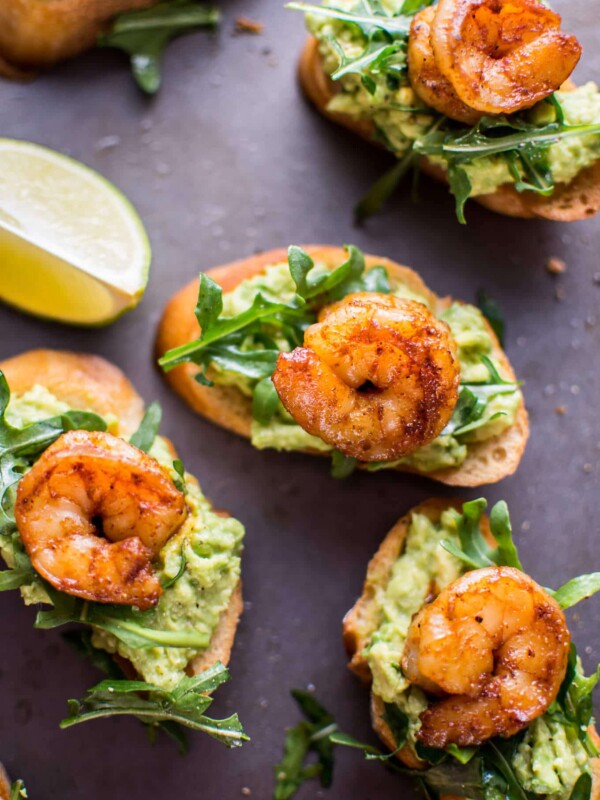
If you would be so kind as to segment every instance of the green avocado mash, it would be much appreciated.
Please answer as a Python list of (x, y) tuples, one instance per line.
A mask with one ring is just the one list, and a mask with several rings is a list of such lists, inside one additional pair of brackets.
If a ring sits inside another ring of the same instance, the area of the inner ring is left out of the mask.
[[(408, 743), (414, 747), (416, 742), (415, 735), (420, 727), (419, 715), (427, 708), (426, 694), (406, 680), (400, 665), (406, 639), (411, 620), (431, 595), (432, 587), (438, 592), (465, 572), (466, 567), (440, 546), (444, 538), (458, 543), (457, 526), (459, 513), (452, 508), (442, 512), (440, 521), (435, 523), (423, 514), (413, 514), (402, 553), (394, 565), (387, 586), (379, 586), (375, 597), (379, 615), (379, 624), (363, 653), (373, 676), (373, 692), (385, 702), (396, 705), (408, 718)], [(552, 800), (567, 800), (579, 775), (591, 769), (589, 757), (573, 728), (563, 725), (548, 712), (529, 726), (513, 757), (512, 767), (525, 790)]]
[[(481, 425), (474, 430), (457, 436), (446, 434), (441, 435), (433, 442), (400, 461), (370, 464), (369, 469), (373, 471), (405, 465), (424, 473), (460, 466), (468, 456), (468, 442), (485, 440), (497, 435), (513, 424), (521, 399), (521, 392), (516, 391), (494, 397), (486, 407)], [(475, 306), (453, 303), (438, 315), (448, 323), (458, 347), (462, 382), (485, 381), (487, 370), (480, 357), (492, 355), (493, 344), (481, 312)], [(295, 288), (287, 262), (266, 267), (264, 272), (243, 282), (232, 291), (223, 295), (223, 314), (227, 317), (234, 317), (249, 308), (258, 292), (272, 301), (288, 301), (294, 296)], [(296, 450), (314, 450), (328, 454), (333, 449), (321, 440), (304, 431), (279, 404), (277, 414), (267, 424), (254, 419), (252, 426), (252, 443), (257, 449)], [(215, 368), (211, 375), (215, 383), (236, 386), (244, 393), (251, 396), (254, 384), (245, 376)], [(391, 288), (394, 295), (428, 304), (427, 299), (399, 282)], [(283, 351), (289, 350), (289, 343), (282, 338), (276, 341), (278, 348)], [(315, 264), (314, 273), (326, 271), (326, 265)], [(249, 339), (246, 345), (250, 350), (258, 346)]]
[[(240, 577), (243, 526), (236, 519), (219, 517), (213, 511), (193, 478), (186, 473), (188, 517), (182, 526), (161, 550), (158, 575), (163, 585), (177, 576), (185, 559), (185, 568), (181, 576), (165, 589), (146, 626), (165, 631), (193, 630), (205, 634), (207, 648), (222, 612), (228, 605)], [(179, 647), (162, 647), (138, 649), (127, 646), (106, 631), (94, 630), (93, 644), (112, 653), (117, 652), (132, 663), (141, 676), (148, 682), (169, 689), (184, 676), (186, 665), (199, 652)], [(12, 396), (6, 416), (12, 424), (22, 426), (70, 410), (42, 386), (36, 386), (25, 394)], [(149, 454), (175, 475), (170, 451), (164, 439), (157, 437)], [(19, 588), (26, 604), (49, 601), (41, 587), (25, 585)], [(0, 553), (9, 566), (14, 566), (11, 541), (0, 534)], [(113, 433), (118, 433), (118, 421), (108, 422)]]
[[(337, 92), (329, 103), (328, 110), (372, 121), (378, 137), (397, 157), (402, 158), (411, 148), (414, 141), (425, 136), (441, 117), (421, 102), (408, 83), (405, 47), (394, 54), (394, 70), (386, 71), (385, 67), (369, 70), (365, 81), (361, 66), (348, 70), (336, 80)], [(341, 59), (355, 59), (365, 51), (366, 41), (358, 25), (308, 12), (307, 27), (318, 40), (325, 71), (330, 75), (340, 67)], [(557, 140), (546, 150), (553, 183), (569, 182), (582, 170), (600, 159), (600, 135), (595, 134)], [(482, 157), (462, 165), (471, 183), (470, 197), (490, 193), (504, 184), (515, 183), (516, 177), (510, 170), (508, 161), (502, 154)], [(571, 125), (600, 123), (600, 94), (595, 83), (590, 82), (571, 92), (557, 91), (555, 95), (563, 110), (565, 124)], [(548, 103), (541, 103), (525, 114), (526, 121), (541, 125), (553, 120), (544, 119), (549, 109)], [(361, 11), (357, 0), (325, 0), (324, 5), (347, 11)], [(389, 16), (399, 14), (404, 0), (387, 0), (380, 5)], [(448, 165), (444, 157), (433, 155), (430, 160), (445, 169)], [(526, 177), (521, 164), (517, 169), (521, 178)]]

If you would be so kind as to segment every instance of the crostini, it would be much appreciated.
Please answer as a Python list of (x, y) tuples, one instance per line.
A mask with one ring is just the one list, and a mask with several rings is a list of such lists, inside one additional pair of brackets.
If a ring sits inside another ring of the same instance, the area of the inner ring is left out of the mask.
[(252, 441), (254, 447), (332, 455), (335, 473), (340, 477), (357, 466), (373, 471), (390, 468), (423, 474), (450, 485), (474, 486), (498, 481), (516, 470), (528, 439), (528, 418), (516, 377), (493, 331), (478, 308), (434, 295), (415, 272), (386, 258), (364, 255), (355, 247), (313, 246), (272, 251), (210, 270), (178, 292), (167, 305), (157, 335), (157, 355), (171, 385), (199, 414)]
[(502, 501), (492, 509), (489, 521), (484, 515), (485, 499), (464, 503), (439, 499), (427, 501), (413, 509), (392, 528), (369, 565), (362, 596), (344, 618), (343, 635), (352, 670), (371, 691), (372, 723), (383, 743), (437, 796), (488, 796), (483, 785), (511, 786), (505, 796), (561, 799), (598, 797), (598, 738), (593, 726), (591, 693), (598, 678), (585, 678), (562, 611), (600, 590), (600, 572), (574, 579), (555, 592), (543, 588), (523, 572), (512, 538), (508, 510)]
[[(145, 412), (142, 400), (120, 369), (96, 356), (37, 349), (0, 362), (1, 491), (0, 553), (8, 568), (0, 574), (0, 590), (19, 589), (25, 603), (47, 606), (37, 614), (36, 627), (51, 628), (75, 621), (88, 627), (69, 635), (109, 673), (111, 680), (95, 687), (81, 703), (74, 703), (62, 727), (109, 714), (132, 713), (154, 726), (177, 719), (190, 727), (205, 730), (230, 745), (240, 744), (244, 737), (236, 716), (221, 727), (202, 715), (211, 691), (227, 678), (226, 670), (242, 608), (240, 572), (244, 526), (224, 513), (215, 511), (202, 493), (196, 479), (184, 470), (170, 441), (159, 435), (160, 409), (155, 403)], [(129, 694), (135, 689), (149, 693), (143, 696)]]
[(600, 210), (600, 92), (592, 82), (576, 88), (568, 79), (582, 52), (576, 38), (561, 31), (561, 17), (537, 0), (484, 0), (448, 0), (367, 4), (346, 0), (321, 6), (297, 1), (288, 6), (305, 12), (310, 36), (300, 59), (299, 76), (304, 92), (322, 114), (391, 151), (399, 162), (366, 196), (356, 209), (360, 218), (376, 211), (410, 169), (419, 169), (448, 184), (455, 198), (458, 218), (464, 223), (464, 207), (469, 196), (495, 212), (515, 217), (571, 221), (589, 217)]

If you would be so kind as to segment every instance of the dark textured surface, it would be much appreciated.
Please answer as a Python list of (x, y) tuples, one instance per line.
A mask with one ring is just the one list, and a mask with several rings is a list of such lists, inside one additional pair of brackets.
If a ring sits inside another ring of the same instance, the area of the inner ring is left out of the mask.
[[(69, 697), (80, 696), (99, 676), (64, 644), (58, 631), (33, 631), (33, 610), (23, 608), (16, 592), (0, 596), (0, 756), (14, 776), (26, 777), (33, 800), (192, 798), (231, 800), (246, 786), (260, 800), (272, 796), (272, 765), (280, 758), (284, 728), (298, 719), (289, 689), (312, 684), (347, 732), (370, 738), (366, 693), (346, 670), (339, 621), (359, 592), (368, 560), (393, 521), (408, 508), (431, 495), (451, 493), (424, 479), (394, 475), (359, 475), (341, 484), (329, 479), (326, 463), (304, 456), (254, 452), (248, 444), (194, 416), (167, 388), (152, 363), (152, 339), (167, 296), (200, 270), (266, 248), (310, 241), (337, 244), (349, 241), (415, 267), (435, 290), (471, 300), (483, 286), (504, 306), (508, 321), (507, 350), (525, 386), (533, 434), (517, 476), (482, 492), (491, 500), (507, 498), (524, 562), (542, 584), (555, 585), (580, 572), (598, 568), (600, 430), (597, 419), (600, 390), (600, 220), (568, 225), (507, 220), (472, 206), (466, 230), (455, 223), (451, 201), (442, 189), (423, 180), (420, 206), (399, 195), (387, 212), (357, 231), (351, 224), (351, 205), (388, 164), (388, 157), (318, 117), (302, 102), (294, 78), (295, 62), (304, 38), (302, 19), (273, 0), (240, 0), (224, 4), (225, 22), (217, 39), (195, 36), (178, 41), (167, 52), (164, 90), (153, 102), (138, 94), (119, 55), (104, 52), (86, 55), (27, 86), (0, 82), (0, 134), (37, 141), (79, 157), (117, 183), (138, 207), (155, 247), (152, 275), (146, 298), (136, 311), (104, 331), (72, 331), (0, 308), (0, 357), (38, 346), (69, 347), (104, 354), (126, 370), (147, 400), (160, 399), (165, 411), (164, 432), (174, 438), (189, 469), (198, 475), (207, 494), (248, 526), (243, 581), (247, 605), (232, 658), (233, 681), (216, 695), (215, 712), (239, 711), (253, 742), (233, 753), (199, 735), (192, 737), (191, 755), (182, 760), (167, 740), (151, 748), (139, 723), (124, 720), (94, 723), (62, 733), (57, 727)], [(371, 800), (412, 795), (404, 783), (352, 751), (340, 752), (331, 800)], [(600, 70), (597, 2), (556, 0), (586, 48), (578, 80), (592, 79)], [(600, 657), (596, 620), (600, 600), (592, 600), (577, 612), (572, 631), (588, 668)], [(236, 13), (264, 21), (264, 35), (231, 37)], [(569, 268), (562, 277), (551, 277), (543, 266), (550, 255), (564, 258)], [(304, 799), (326, 796), (311, 783), (297, 797)], [(118, 145), (106, 149), (107, 137), (118, 137)]]

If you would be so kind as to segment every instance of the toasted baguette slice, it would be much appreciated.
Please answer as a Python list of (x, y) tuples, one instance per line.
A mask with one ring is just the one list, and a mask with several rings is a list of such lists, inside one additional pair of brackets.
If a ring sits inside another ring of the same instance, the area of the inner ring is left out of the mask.
[[(426, 501), (412, 509), (396, 523), (386, 536), (378, 550), (369, 563), (361, 597), (343, 618), (343, 641), (350, 659), (348, 667), (365, 685), (370, 686), (372, 678), (368, 663), (363, 653), (379, 625), (376, 596), (378, 591), (386, 587), (395, 563), (403, 551), (406, 537), (414, 514), (421, 514), (438, 523), (443, 512), (450, 507), (461, 510), (463, 501), (435, 498)], [(370, 709), (373, 728), (381, 740), (390, 751), (396, 750), (396, 743), (392, 732), (384, 718), (384, 702), (371, 691)], [(413, 769), (423, 768), (423, 763), (418, 760), (409, 747), (403, 747), (396, 756), (407, 766)], [(594, 782), (591, 800), (600, 800), (600, 759), (594, 759)], [(482, 519), (482, 532), (491, 545), (494, 541), (485, 515)], [(596, 742), (600, 742), (596, 731), (592, 728), (591, 733)], [(446, 796), (444, 800), (459, 800)]]
[[(91, 411), (103, 416), (109, 415), (119, 420), (119, 435), (128, 438), (138, 427), (144, 412), (144, 402), (121, 370), (101, 357), (64, 351), (46, 350), (33, 350), (0, 362), (0, 370), (4, 373), (13, 394), (22, 394), (36, 385), (44, 386), (58, 398), (77, 410)], [(237, 627), (243, 609), (241, 580), (233, 592), (229, 605), (222, 614), (208, 648), (194, 658), (188, 666), (189, 674), (199, 674), (219, 661), (226, 665), (229, 661)]]
[[(522, 401), (514, 424), (500, 435), (483, 442), (470, 445), (467, 459), (460, 467), (427, 473), (428, 477), (453, 486), (476, 486), (497, 482), (515, 471), (521, 459), (529, 435), (528, 416)], [(252, 418), (251, 400), (234, 387), (217, 385), (208, 387), (199, 384), (195, 379), (198, 369), (193, 363), (185, 363), (166, 373), (166, 378), (173, 387), (197, 413), (241, 436), (250, 438)], [(200, 332), (194, 313), (200, 282), (195, 279), (173, 296), (166, 307), (158, 331), (156, 349), (159, 358), (167, 351), (196, 339)], [(243, 281), (261, 273), (269, 265), (287, 260), (287, 250), (277, 249), (212, 269), (206, 273), (221, 286), (224, 292), (229, 292)], [(434, 309), (441, 310), (451, 302), (448, 298), (439, 298), (427, 288), (415, 272), (386, 258), (366, 255), (367, 269), (376, 265), (385, 265), (392, 280), (401, 281), (411, 289), (427, 298)], [(334, 266), (341, 264), (346, 257), (342, 248), (313, 245), (304, 247), (313, 259)], [(515, 374), (490, 327), (489, 331), (494, 343), (494, 358), (498, 361), (509, 380), (515, 380)], [(403, 471), (414, 471), (407, 468), (399, 468)]]
[(32, 70), (50, 66), (60, 61), (74, 56), (93, 46), (112, 18), (122, 12), (140, 9), (150, 6), (158, 0), (1, 0), (0, 5), (0, 75), (14, 79), (31, 79), (35, 74)]
[[(568, 184), (558, 184), (551, 197), (544, 197), (533, 192), (519, 192), (510, 184), (503, 185), (493, 193), (471, 198), (490, 210), (508, 216), (522, 218), (540, 218), (564, 222), (580, 220), (593, 216), (600, 211), (600, 159), (591, 166), (583, 170)], [(299, 66), (299, 79), (304, 93), (322, 114), (374, 143), (374, 127), (369, 120), (356, 118), (346, 114), (331, 112), (326, 108), (339, 88), (324, 72), (317, 38), (309, 37), (301, 55)], [(422, 170), (439, 181), (447, 182), (445, 171), (424, 158), (421, 162)]]

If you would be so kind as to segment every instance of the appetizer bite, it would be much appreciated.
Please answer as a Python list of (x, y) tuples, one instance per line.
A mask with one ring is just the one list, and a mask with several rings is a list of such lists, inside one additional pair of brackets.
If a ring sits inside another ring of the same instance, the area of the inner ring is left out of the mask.
[(470, 196), (489, 209), (509, 216), (569, 221), (590, 217), (600, 209), (600, 93), (593, 82), (577, 88), (567, 80), (581, 57), (581, 46), (575, 37), (561, 30), (561, 17), (539, 0), (392, 0), (383, 3), (352, 0), (326, 0), (322, 6), (292, 1), (288, 7), (304, 11), (311, 36), (302, 54), (299, 75), (305, 93), (324, 115), (389, 149), (399, 161), (370, 191), (356, 209), (361, 218), (377, 210), (410, 169), (419, 169), (447, 183), (456, 201), (457, 217), (464, 223), (464, 206)]
[(392, 469), (421, 473), (450, 485), (471, 486), (498, 481), (516, 470), (528, 438), (528, 418), (516, 377), (490, 326), (477, 307), (435, 296), (413, 271), (384, 258), (363, 255), (359, 249), (314, 246), (303, 249), (292, 246), (287, 253), (280, 249), (211, 270), (176, 294), (166, 307), (158, 332), (157, 351), (169, 382), (198, 413), (238, 434), (250, 438), (254, 447), (331, 455), (335, 476), (344, 477), (357, 466), (373, 471)]
[(487, 502), (481, 499), (462, 504), (444, 500), (430, 500), (417, 507), (393, 527), (370, 564), (361, 598), (344, 619), (344, 640), (351, 659), (349, 668), (371, 687), (372, 720), (379, 737), (433, 796), (577, 799), (588, 800), (598, 767), (598, 738), (593, 727), (591, 695), (599, 674), (585, 678), (563, 612), (600, 589), (600, 572), (575, 578), (556, 591), (542, 588), (523, 571), (512, 537), (507, 507), (502, 501), (492, 508), (489, 521), (483, 514)]
[(143, 401), (120, 370), (99, 357), (40, 349), (0, 362), (0, 498), (0, 553), (8, 568), (0, 574), (0, 591), (19, 589), (25, 603), (50, 607), (37, 612), (35, 627), (54, 628), (74, 621), (87, 626), (66, 636), (110, 676), (79, 702), (70, 700), (70, 714), (61, 727), (113, 714), (133, 714), (152, 727), (180, 736), (174, 721), (205, 732), (233, 747), (246, 739), (236, 715), (219, 722), (203, 716), (211, 701), (209, 694), (229, 677), (226, 671), (242, 606), (240, 575), (243, 526), (223, 512), (216, 512), (203, 495), (195, 478), (185, 471), (170, 441), (157, 434), (161, 413), (155, 403), (144, 412)]
[(96, 45), (121, 49), (130, 56), (133, 75), (141, 89), (149, 93), (155, 93), (160, 85), (160, 58), (168, 42), (177, 36), (204, 27), (214, 27), (220, 19), (216, 10), (194, 0), (57, 0), (0, 0), (0, 75), (14, 79), (29, 79), (38, 71), (75, 56)]

